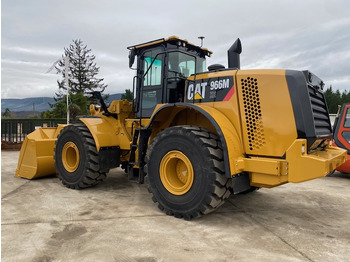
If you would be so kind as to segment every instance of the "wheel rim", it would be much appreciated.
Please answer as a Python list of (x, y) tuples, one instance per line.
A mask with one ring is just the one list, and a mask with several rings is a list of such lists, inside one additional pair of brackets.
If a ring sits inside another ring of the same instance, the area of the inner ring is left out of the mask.
[(79, 150), (76, 145), (72, 142), (67, 142), (64, 146), (62, 152), (62, 160), (64, 168), (69, 172), (73, 172), (78, 168), (79, 164), (80, 157), (79, 156)]
[(160, 165), (160, 177), (163, 184), (166, 189), (171, 193), (175, 195), (182, 195), (188, 192), (192, 186), (194, 178), (194, 174), (192, 165), (189, 159), (182, 152), (173, 150), (167, 153), (162, 159)]

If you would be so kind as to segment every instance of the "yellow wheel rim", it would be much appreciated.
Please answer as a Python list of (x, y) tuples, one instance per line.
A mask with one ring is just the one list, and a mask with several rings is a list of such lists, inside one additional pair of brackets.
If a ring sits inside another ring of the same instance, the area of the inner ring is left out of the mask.
[(62, 152), (62, 160), (64, 168), (69, 172), (73, 172), (78, 168), (80, 159), (79, 154), (79, 150), (76, 145), (72, 142), (67, 142), (64, 146)]
[(192, 186), (194, 178), (194, 174), (192, 165), (189, 159), (182, 152), (173, 150), (167, 153), (162, 159), (160, 165), (160, 177), (163, 184), (166, 189), (171, 193), (175, 195), (182, 195), (188, 192)]

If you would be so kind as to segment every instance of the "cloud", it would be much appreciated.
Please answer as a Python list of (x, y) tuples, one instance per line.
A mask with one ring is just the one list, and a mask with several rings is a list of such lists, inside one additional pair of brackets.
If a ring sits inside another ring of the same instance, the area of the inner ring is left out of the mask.
[(275, 1), (271, 0), (260, 1), (246, 0), (229, 1), (225, 0), (218, 2), (206, 0), (198, 1), (158, 1), (154, 0), (144, 1), (113, 1), (109, 0), (87, 1), (2, 0), (2, 86), (1, 94), (3, 98), (16, 97), (53, 96), (57, 89), (56, 81), (61, 77), (55, 74), (44, 74), (51, 65), (62, 55), (64, 47), (68, 47), (72, 43), (72, 39), (82, 39), (96, 56), (96, 62), (100, 69), (100, 76), (108, 86), (107, 93), (123, 92), (127, 88), (132, 88), (132, 78), (135, 72), (128, 68), (128, 46), (175, 34), (196, 44), (200, 43), (198, 36), (205, 35), (204, 46), (213, 51), (214, 55), (208, 59), (208, 64), (220, 63), (227, 66), (227, 50), (237, 37), (241, 38), (243, 46), (241, 61), (242, 68), (269, 68), (308, 69), (326, 81), (327, 86), (331, 84), (334, 89), (350, 89), (349, 68), (350, 19), (348, 15), (350, 4), (349, 0), (312, 0), (308, 1), (296, 0)]

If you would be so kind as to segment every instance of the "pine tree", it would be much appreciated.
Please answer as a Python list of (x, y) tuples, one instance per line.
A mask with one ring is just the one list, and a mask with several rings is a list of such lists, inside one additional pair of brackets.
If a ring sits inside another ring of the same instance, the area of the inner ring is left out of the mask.
[(332, 86), (331, 84), (330, 87), (326, 89), (324, 93), (325, 97), (328, 107), (329, 113), (333, 114), (337, 113), (338, 109), (338, 106), (343, 104), (346, 103), (350, 103), (350, 93), (346, 90), (345, 90), (341, 93), (338, 88), (334, 93)]
[[(82, 92), (78, 92), (74, 94), (73, 92), (70, 92), (69, 97), (69, 104), (70, 118), (74, 121), (78, 115), (87, 115), (88, 113), (88, 106), (89, 102), (87, 98), (85, 97), (84, 96)], [(65, 118), (67, 112), (66, 95), (63, 95), (61, 100), (58, 101), (54, 104), (50, 104), (50, 105), (53, 109), (42, 112), (41, 115), (42, 118)]]
[(62, 55), (62, 59), (57, 63), (56, 69), (58, 74), (62, 74), (63, 79), (60, 81), (58, 81), (59, 91), (66, 90), (65, 81), (65, 57), (69, 57), (69, 70), (68, 74), (69, 78), (69, 85), (70, 91), (74, 93), (81, 92), (85, 94), (85, 95), (93, 91), (100, 91), (102, 94), (107, 85), (103, 84), (103, 78), (97, 78), (97, 74), (99, 73), (99, 68), (94, 61), (95, 60), (95, 56), (91, 54), (91, 49), (88, 49), (86, 45), (83, 44), (82, 40), (73, 40), (73, 44), (70, 45), (69, 48), (64, 48), (64, 55)]
[(330, 85), (330, 87), (326, 89), (326, 91), (324, 93), (325, 97), (328, 107), (329, 113), (334, 113), (335, 110), (336, 112), (337, 104), (334, 92), (333, 93), (332, 85)]
[(133, 94), (131, 90), (129, 89), (125, 89), (125, 93), (121, 95), (121, 99), (125, 99), (129, 101), (132, 101), (133, 99)]
[(49, 104), (53, 109), (50, 111), (46, 111), (43, 115), (50, 117), (66, 117), (66, 106), (67, 108), (66, 100), (67, 88), (65, 80), (66, 67), (65, 62), (66, 61), (65, 57), (69, 58), (68, 72), (69, 92), (69, 104), (70, 118), (74, 121), (77, 115), (88, 114), (88, 108), (90, 93), (94, 91), (98, 91), (103, 92), (107, 86), (103, 82), (103, 78), (97, 78), (97, 74), (99, 73), (99, 69), (94, 61), (95, 57), (83, 42), (80, 40), (73, 40), (73, 43), (68, 48), (64, 48), (64, 53), (61, 60), (57, 63), (56, 67), (57, 73), (62, 75), (62, 81), (57, 81), (59, 89), (54, 98), (56, 104)]
[(14, 117), (12, 113), (9, 108), (6, 108), (4, 113), (2, 115), (3, 118), (13, 118)]

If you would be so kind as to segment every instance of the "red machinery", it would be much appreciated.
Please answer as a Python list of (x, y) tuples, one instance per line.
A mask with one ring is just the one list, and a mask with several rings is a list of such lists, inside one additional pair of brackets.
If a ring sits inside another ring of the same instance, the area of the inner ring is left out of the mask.
[(333, 134), (333, 145), (347, 150), (348, 153), (347, 157), (347, 161), (336, 169), (338, 171), (345, 173), (350, 173), (350, 103), (347, 103), (342, 106), (340, 110), (339, 110), (334, 123)]

